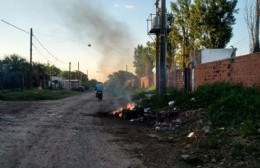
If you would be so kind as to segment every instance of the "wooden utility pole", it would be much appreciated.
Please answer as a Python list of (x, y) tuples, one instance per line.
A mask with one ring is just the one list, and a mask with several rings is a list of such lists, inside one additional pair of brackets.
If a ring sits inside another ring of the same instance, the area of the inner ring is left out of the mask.
[(29, 72), (29, 89), (32, 89), (32, 43), (33, 31), (31, 27), (30, 32), (30, 65), (29, 69), (30, 67)]

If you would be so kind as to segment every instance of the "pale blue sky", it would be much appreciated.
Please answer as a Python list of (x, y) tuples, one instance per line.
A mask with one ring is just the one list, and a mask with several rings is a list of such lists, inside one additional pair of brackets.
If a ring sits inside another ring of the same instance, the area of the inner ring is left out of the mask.
[[(68, 62), (72, 62), (72, 70), (76, 70), (80, 61), (80, 70), (85, 73), (89, 72), (90, 78), (103, 78), (108, 74), (114, 71), (121, 70), (125, 70), (127, 65), (129, 71), (135, 72), (132, 66), (134, 48), (139, 44), (144, 44), (152, 39), (147, 34), (146, 20), (150, 13), (155, 13), (154, 0), (97, 0), (93, 1), (89, 0), (0, 0), (0, 18), (27, 31), (33, 28), (34, 34), (40, 41), (53, 55), (48, 54), (34, 38), (33, 59), (34, 62), (48, 63), (53, 64), (63, 70), (68, 70), (69, 65)], [(1, 21), (0, 24), (0, 58), (15, 53), (29, 60), (29, 35), (19, 30), (12, 27)], [(248, 31), (244, 19), (244, 12), (245, 0), (239, 0), (238, 7), (240, 13), (235, 15), (237, 20), (234, 29), (234, 36), (227, 47), (234, 46), (238, 48), (237, 55), (247, 54), (249, 51)], [(99, 21), (93, 24), (93, 20)], [(168, 6), (171, 1), (167, 1)], [(90, 43), (91, 47), (86, 46)]]

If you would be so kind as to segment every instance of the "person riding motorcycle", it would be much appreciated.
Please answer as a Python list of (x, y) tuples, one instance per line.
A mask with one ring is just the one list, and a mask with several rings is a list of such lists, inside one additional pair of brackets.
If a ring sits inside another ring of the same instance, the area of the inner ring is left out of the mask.
[(103, 84), (100, 82), (98, 82), (95, 87), (96, 93), (96, 97), (100, 99), (98, 100), (102, 100), (104, 87), (103, 88)]

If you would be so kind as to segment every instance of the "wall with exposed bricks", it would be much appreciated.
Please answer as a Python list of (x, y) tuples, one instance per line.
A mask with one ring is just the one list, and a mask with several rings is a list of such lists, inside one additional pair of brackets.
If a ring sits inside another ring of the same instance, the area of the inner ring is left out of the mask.
[(196, 65), (195, 70), (195, 87), (197, 87), (204, 84), (218, 82), (222, 81), (234, 83), (239, 83), (243, 85), (244, 86), (248, 87), (256, 85), (260, 85), (260, 53), (257, 53), (253, 54), (236, 57), (233, 59), (227, 59), (220, 61), (213, 62), (209, 63)]
[[(257, 53), (241, 56), (229, 59), (202, 64), (197, 64), (195, 67), (194, 79), (193, 83), (195, 88), (201, 85), (224, 81), (225, 82), (237, 83), (241, 84), (246, 87), (248, 87), (256, 85), (260, 86), (260, 52)], [(184, 81), (183, 74), (182, 70), (176, 70), (167, 74), (167, 87), (173, 87), (179, 89), (184, 88)], [(148, 88), (156, 85), (156, 81), (155, 76), (149, 76), (147, 77), (142, 77), (139, 81), (134, 84), (137, 87)]]

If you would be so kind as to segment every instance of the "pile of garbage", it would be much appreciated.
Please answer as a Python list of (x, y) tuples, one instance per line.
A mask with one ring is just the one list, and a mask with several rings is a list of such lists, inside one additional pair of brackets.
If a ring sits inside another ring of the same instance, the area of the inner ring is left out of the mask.
[[(206, 119), (203, 115), (203, 109), (188, 110), (184, 111), (175, 106), (175, 101), (170, 101), (167, 106), (161, 109), (156, 111), (149, 107), (143, 108), (137, 103), (132, 103), (132, 106), (127, 105), (111, 113), (113, 116), (118, 117), (131, 122), (145, 122), (152, 126), (151, 131), (158, 135), (153, 137), (157, 137), (159, 141), (164, 141), (170, 143), (172, 143), (176, 146), (178, 146), (179, 159), (193, 166), (200, 167), (228, 167), (245, 165), (247, 162), (238, 161), (234, 160), (230, 155), (231, 151), (231, 147), (227, 144), (223, 143), (221, 137), (213, 139), (214, 143), (211, 142), (212, 139), (209, 139), (209, 135), (215, 134), (216, 128), (213, 128), (212, 123)], [(222, 133), (227, 132), (226, 128), (222, 127), (221, 128), (217, 128), (218, 134)], [(164, 135), (161, 138), (160, 135)], [(213, 146), (217, 144), (217, 147)]]

